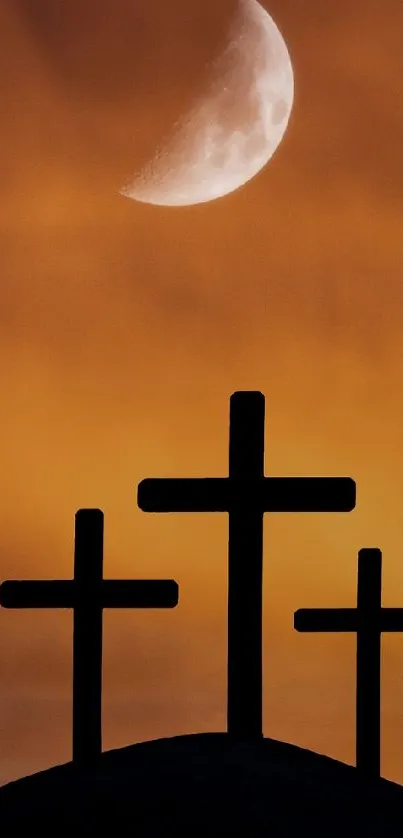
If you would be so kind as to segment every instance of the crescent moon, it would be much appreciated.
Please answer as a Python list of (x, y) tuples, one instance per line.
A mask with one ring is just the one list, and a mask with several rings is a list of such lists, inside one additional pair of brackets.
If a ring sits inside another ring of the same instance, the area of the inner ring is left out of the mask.
[(120, 192), (124, 196), (146, 203), (164, 206), (185, 206), (211, 201), (233, 192), (254, 177), (272, 157), (283, 137), (288, 124), (294, 97), (294, 79), (290, 56), (282, 35), (271, 17), (256, 0), (240, 0), (237, 14), (230, 32), (229, 45), (213, 64), (214, 80), (208, 95), (196, 104), (175, 126), (171, 137)]

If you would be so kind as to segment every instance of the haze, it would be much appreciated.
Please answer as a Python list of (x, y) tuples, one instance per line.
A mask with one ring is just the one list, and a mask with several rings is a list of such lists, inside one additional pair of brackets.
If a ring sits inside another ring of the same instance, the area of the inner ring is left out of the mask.
[[(357, 480), (357, 509), (348, 515), (267, 515), (265, 521), (264, 734), (354, 763), (355, 637), (298, 635), (292, 628), (296, 608), (355, 605), (358, 548), (373, 545), (383, 549), (383, 605), (403, 606), (402, 454), (403, 324), (401, 205), (403, 116), (401, 106), (403, 8), (399, 0), (330, 0), (302, 6), (298, 0), (273, 0), (267, 7), (288, 43), (296, 79), (295, 102), (288, 131), (272, 163), (244, 188), (217, 202), (177, 210), (136, 204), (117, 194), (120, 186), (205, 85), (205, 68), (222, 44), (235, 3), (186, 2), (73, 0), (68, 4), (11, 0), (0, 9), (2, 98), (1, 217), (1, 369), (0, 578), (70, 578), (72, 573), (74, 512), (81, 507), (99, 506), (105, 512), (105, 576), (172, 577), (180, 582), (181, 602), (176, 612), (104, 613), (104, 749), (160, 736), (225, 729), (227, 522), (226, 515), (147, 515), (136, 508), (136, 486), (143, 477), (224, 475), (227, 471), (229, 395), (236, 389), (259, 389), (266, 394), (266, 473), (274, 475), (346, 475)], [(0, 783), (71, 758), (71, 620), (69, 612), (0, 613)], [(383, 637), (383, 775), (403, 783), (401, 709), (403, 698), (403, 637)]]

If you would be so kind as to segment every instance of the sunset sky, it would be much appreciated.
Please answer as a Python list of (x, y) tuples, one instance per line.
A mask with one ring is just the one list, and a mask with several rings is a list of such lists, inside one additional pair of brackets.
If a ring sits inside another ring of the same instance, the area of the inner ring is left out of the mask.
[[(295, 103), (285, 138), (267, 167), (241, 189), (217, 201), (183, 208), (155, 207), (120, 196), (119, 188), (150, 155), (177, 118), (204, 94), (206, 65), (223, 50), (237, 0), (69, 0), (9, 0), (0, 7), (1, 135), (0, 251), (1, 255), (0, 578), (72, 578), (74, 515), (79, 507), (100, 507), (105, 513), (105, 578), (175, 578), (180, 586), (180, 604), (174, 611), (104, 612), (104, 750), (162, 736), (226, 729), (227, 515), (152, 515), (136, 507), (137, 484), (145, 477), (225, 476), (228, 471), (228, 401), (233, 390), (261, 390), (266, 396), (266, 475), (352, 476), (357, 482), (357, 507), (349, 514), (267, 514), (265, 518), (264, 577), (264, 734), (355, 764), (355, 635), (299, 634), (293, 630), (293, 612), (300, 607), (356, 606), (357, 550), (377, 546), (383, 551), (383, 606), (403, 607), (402, 461), (403, 457), (403, 239), (401, 227), (403, 171), (402, 48), (403, 6), (400, 0), (264, 0), (288, 45), (295, 74)], [(70, 611), (0, 611), (0, 784), (71, 759), (72, 616)], [(403, 636), (383, 635), (382, 775), (403, 784)]]

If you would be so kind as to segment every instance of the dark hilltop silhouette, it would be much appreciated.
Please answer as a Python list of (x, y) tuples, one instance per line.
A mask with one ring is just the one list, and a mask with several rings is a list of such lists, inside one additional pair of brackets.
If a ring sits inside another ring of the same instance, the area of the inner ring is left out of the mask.
[(70, 580), (35, 581), (7, 581), (0, 585), (0, 606), (7, 608), (71, 608), (73, 612), (73, 734), (72, 761), (0, 787), (0, 822), (3, 838), (17, 834), (19, 827), (53, 836), (77, 829), (80, 835), (111, 828), (137, 836), (322, 836), (401, 836), (403, 832), (403, 787), (380, 778), (380, 639), (382, 631), (403, 631), (403, 609), (381, 608), (381, 551), (373, 547), (359, 550), (357, 608), (299, 609), (294, 615), (294, 627), (299, 631), (345, 631), (357, 633), (356, 767), (293, 745), (262, 737), (262, 575), (263, 513), (268, 512), (349, 512), (356, 506), (355, 482), (350, 478), (272, 478), (264, 476), (264, 396), (258, 392), (236, 392), (230, 398), (229, 473), (225, 478), (144, 479), (138, 486), (138, 506), (147, 512), (227, 512), (229, 520), (228, 559), (228, 655), (227, 732), (172, 737), (102, 752), (101, 688), (102, 684), (102, 614), (104, 608), (174, 608), (178, 603), (178, 584), (172, 580), (103, 580), (103, 512), (97, 509), (78, 509), (75, 520), (74, 578)]
[(75, 828), (77, 836), (104, 834), (103, 830), (116, 830), (111, 835), (154, 836), (160, 838), (181, 836), (213, 838), (268, 836), (299, 836), (303, 838), (352, 837), (363, 838), (401, 836), (403, 820), (403, 795), (401, 787), (385, 780), (363, 781), (355, 768), (295, 746), (269, 739), (235, 740), (226, 733), (212, 733), (160, 739), (105, 752), (96, 767), (86, 772), (75, 769), (73, 763), (56, 767), (0, 788), (0, 811), (1, 833), (4, 838), (18, 835), (21, 827), (33, 834), (37, 830), (39, 835), (68, 835)]

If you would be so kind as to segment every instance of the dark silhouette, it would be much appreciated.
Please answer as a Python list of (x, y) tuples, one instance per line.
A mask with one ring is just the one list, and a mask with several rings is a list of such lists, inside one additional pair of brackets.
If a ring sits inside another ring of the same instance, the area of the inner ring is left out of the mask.
[(380, 682), (381, 668), (381, 633), (387, 631), (403, 631), (403, 608), (381, 608), (381, 587), (382, 553), (378, 548), (362, 548), (358, 553), (358, 581), (357, 608), (332, 608), (300, 609), (294, 613), (294, 628), (301, 632), (357, 632), (356, 729), (356, 767), (363, 774), (371, 778), (378, 778), (380, 774), (380, 706), (381, 686)]
[(79, 509), (75, 517), (74, 579), (49, 581), (7, 581), (0, 585), (0, 605), (6, 608), (72, 608), (74, 616), (73, 631), (73, 761), (78, 767), (87, 768), (98, 760), (102, 751), (101, 701), (102, 687), (102, 608), (174, 608), (178, 602), (178, 584), (172, 580), (103, 580), (103, 512), (98, 509)]
[(301, 631), (357, 631), (357, 768), (292, 745), (262, 737), (262, 536), (264, 512), (347, 512), (355, 507), (355, 482), (349, 478), (268, 478), (264, 476), (264, 396), (258, 392), (236, 392), (230, 400), (229, 476), (224, 478), (143, 480), (138, 487), (138, 504), (143, 510), (154, 512), (227, 512), (229, 516), (228, 671), (228, 732), (171, 737), (101, 753), (102, 608), (107, 607), (174, 607), (178, 601), (178, 587), (175, 581), (137, 581), (102, 579), (103, 517), (101, 510), (80, 510), (76, 515), (74, 580), (64, 581), (5, 582), (0, 587), (0, 604), (6, 607), (68, 607), (74, 609), (74, 667), (73, 760), (0, 787), (0, 821), (3, 838), (10, 838), (23, 830), (49, 835), (70, 833), (95, 835), (109, 829), (138, 837), (251, 838), (262, 836), (349, 838), (400, 838), (403, 819), (403, 788), (379, 777), (380, 631), (403, 630), (402, 609), (381, 609), (381, 552), (375, 549), (359, 551), (358, 609), (303, 609), (295, 613), (295, 628)]
[(54, 767), (0, 788), (0, 822), (2, 838), (16, 838), (20, 835), (58, 837), (71, 835), (96, 837), (109, 834), (116, 838), (127, 836), (137, 838), (276, 838), (401, 838), (403, 819), (403, 789), (383, 778), (373, 783), (364, 781), (354, 767), (290, 744), (269, 739), (240, 740), (223, 733), (206, 733), (168, 738), (141, 743), (103, 753), (98, 765), (92, 771), (78, 772), (71, 763)]
[(193, 479), (145, 479), (138, 485), (138, 505), (142, 510), (152, 512), (229, 512), (228, 571), (228, 659), (227, 724), (229, 734), (242, 739), (262, 736), (262, 549), (264, 512), (349, 512), (355, 507), (355, 482), (350, 478), (285, 478), (264, 476), (264, 423), (265, 399), (261, 392), (246, 392), (238, 391), (230, 397), (229, 460), (229, 477)]

